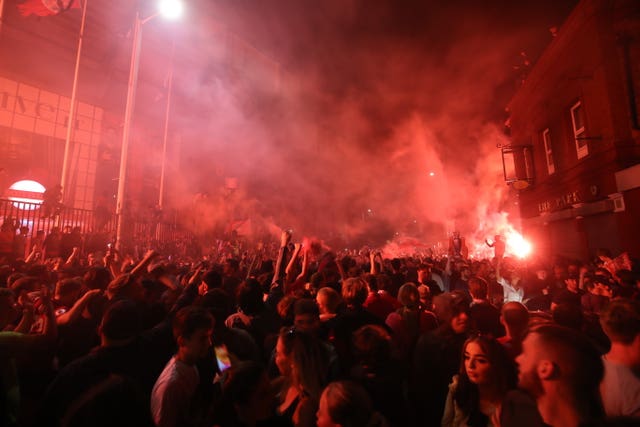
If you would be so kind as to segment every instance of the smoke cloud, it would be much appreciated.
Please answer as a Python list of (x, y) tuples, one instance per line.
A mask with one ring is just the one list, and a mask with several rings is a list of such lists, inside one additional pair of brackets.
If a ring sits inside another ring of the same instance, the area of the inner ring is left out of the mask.
[(175, 85), (177, 95), (171, 123), (181, 142), (170, 157), (171, 182), (168, 186), (170, 204), (182, 211), (186, 222), (194, 229), (218, 233), (233, 230), (254, 239), (277, 235), (279, 229), (293, 229), (297, 237), (318, 236), (334, 246), (379, 245), (411, 235), (431, 247), (446, 247), (447, 233), (459, 230), (473, 247), (484, 247), (484, 239), (514, 227), (517, 198), (503, 180), (499, 144), (510, 143), (503, 133), (504, 109), (522, 74), (521, 51), (529, 49), (534, 57), (552, 38), (546, 28), (561, 23), (575, 1), (503, 6), (497, 1), (479, 8), (475, 2), (411, 2), (338, 0), (322, 2), (296, 1), (209, 1), (211, 19), (202, 23), (217, 27), (215, 38), (200, 34), (189, 43), (198, 43), (199, 60), (179, 69)]

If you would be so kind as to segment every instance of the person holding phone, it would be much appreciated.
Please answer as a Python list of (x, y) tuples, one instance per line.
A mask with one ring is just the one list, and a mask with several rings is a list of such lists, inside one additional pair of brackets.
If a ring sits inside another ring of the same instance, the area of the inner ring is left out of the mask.
[(222, 373), (229, 369), (232, 365), (230, 356), (226, 345), (223, 343), (217, 346), (214, 346), (214, 352), (218, 369)]
[(169, 361), (153, 387), (151, 399), (151, 411), (154, 423), (159, 427), (174, 427), (186, 425), (191, 425), (193, 415), (200, 412), (191, 406), (192, 399), (196, 392), (200, 379), (196, 363), (207, 355), (208, 351), (212, 344), (211, 340), (213, 325), (213, 318), (209, 312), (200, 307), (189, 306), (182, 309), (177, 313), (173, 323), (173, 333), (178, 345), (178, 351)]

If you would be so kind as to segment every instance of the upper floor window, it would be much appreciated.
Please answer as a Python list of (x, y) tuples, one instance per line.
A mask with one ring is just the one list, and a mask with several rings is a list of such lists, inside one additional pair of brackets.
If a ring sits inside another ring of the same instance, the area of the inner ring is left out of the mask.
[(586, 136), (586, 131), (584, 114), (584, 110), (581, 101), (579, 101), (571, 107), (571, 113), (572, 125), (578, 160), (588, 155), (588, 146)]
[(555, 168), (550, 135), (550, 131), (547, 127), (542, 133), (542, 138), (544, 145), (545, 155), (548, 173), (550, 175), (555, 172)]

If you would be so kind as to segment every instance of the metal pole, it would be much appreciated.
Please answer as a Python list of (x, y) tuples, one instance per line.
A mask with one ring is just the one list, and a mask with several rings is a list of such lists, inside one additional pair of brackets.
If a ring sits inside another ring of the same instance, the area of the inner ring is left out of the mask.
[(166, 167), (166, 158), (168, 135), (172, 90), (173, 66), (175, 47), (175, 39), (172, 44), (170, 64), (168, 79), (167, 97), (165, 115), (164, 130), (163, 141), (162, 162), (160, 182), (159, 193), (158, 206), (161, 210), (163, 206), (164, 194), (165, 171)]
[(133, 44), (128, 85), (127, 97), (125, 113), (120, 165), (118, 187), (116, 206), (117, 225), (116, 232), (116, 245), (119, 249), (122, 245), (123, 225), (123, 218), (125, 195), (125, 189), (127, 169), (128, 148), (130, 136), (132, 118), (135, 105), (135, 96), (137, 83), (142, 35), (142, 22), (139, 17), (139, 13), (136, 12), (135, 22), (133, 36)]
[(77, 98), (77, 90), (81, 56), (87, 9), (87, 0), (85, 0), (83, 6), (83, 10), (80, 29), (73, 83), (70, 104), (70, 108), (67, 126), (61, 180), (63, 203), (68, 202), (68, 172), (70, 165), (70, 158), (72, 138), (72, 134), (75, 122)]
[(1, 31), (4, 19), (4, 0), (0, 0), (0, 31)]

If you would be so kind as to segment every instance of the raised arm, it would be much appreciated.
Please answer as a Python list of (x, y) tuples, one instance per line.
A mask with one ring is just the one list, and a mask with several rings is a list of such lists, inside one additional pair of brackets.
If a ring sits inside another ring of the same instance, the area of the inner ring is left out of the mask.
[(503, 278), (502, 273), (503, 268), (502, 263), (503, 263), (502, 259), (497, 259), (496, 262), (495, 269), (496, 277), (496, 281), (501, 284)]
[(452, 257), (450, 256), (447, 257), (447, 262), (445, 267), (445, 271), (444, 271), (446, 276), (450, 277), (452, 273), (451, 268), (451, 261)]
[(260, 245), (254, 254), (248, 268), (247, 269), (247, 273), (245, 278), (248, 279), (252, 276), (253, 272), (256, 267), (262, 260), (262, 250), (261, 243)]
[(80, 252), (78, 247), (73, 247), (72, 253), (70, 255), (65, 262), (64, 267), (69, 267), (73, 265), (75, 260), (76, 261), (79, 257)]
[(303, 279), (303, 278), (307, 276), (308, 269), (309, 259), (310, 248), (306, 248), (303, 252), (303, 256), (302, 267), (300, 274), (297, 276), (297, 280)]
[(29, 254), (25, 260), (25, 263), (29, 264), (30, 263), (37, 260), (39, 252), (38, 247), (37, 245), (33, 245), (31, 252)]
[(153, 258), (154, 258), (159, 254), (153, 250), (148, 250), (142, 260), (135, 266), (131, 272), (131, 275), (136, 276), (140, 274), (145, 271), (148, 266)]
[(274, 275), (272, 280), (272, 284), (273, 283), (277, 282), (280, 277), (282, 266), (283, 260), (286, 252), (287, 246), (291, 239), (291, 234), (289, 231), (283, 230), (281, 236), (280, 248), (278, 253), (278, 257), (276, 261), (276, 265), (274, 271)]
[(579, 280), (578, 285), (579, 289), (584, 290), (584, 285), (585, 277), (589, 271), (588, 267), (584, 266), (582, 266), (580, 267), (579, 276)]
[(22, 308), (23, 315), (19, 323), (12, 331), (20, 333), (28, 334), (34, 322), (35, 318), (34, 308), (33, 303), (27, 295), (23, 295), (19, 297), (19, 304)]
[(338, 259), (336, 259), (336, 263), (340, 276), (343, 281), (347, 279), (347, 274), (344, 270), (342, 263), (342, 258)]
[(189, 279), (187, 283), (187, 286), (192, 285), (198, 281), (200, 280), (201, 275), (204, 268), (204, 263), (202, 262), (200, 263), (199, 263), (197, 267)]
[(25, 336), (25, 342), (28, 344), (35, 344), (48, 343), (52, 342), (56, 339), (58, 330), (57, 327), (53, 306), (50, 295), (50, 290), (46, 285), (42, 285), (40, 292), (40, 300), (42, 313), (44, 320), (43, 330), (42, 334), (28, 335)]
[(48, 289), (43, 285), (41, 292), (41, 310), (44, 317), (43, 330), (42, 334), (37, 334), (21, 333), (17, 331), (4, 331), (0, 332), (0, 347), (11, 357), (26, 352), (40, 352), (44, 348), (41, 346), (53, 345), (57, 336), (57, 327), (54, 312)]
[(292, 281), (294, 272), (295, 264), (302, 248), (302, 243), (294, 243), (294, 250), (285, 270), (285, 276), (288, 283)]
[(56, 318), (56, 322), (58, 326), (68, 324), (73, 322), (80, 317), (90, 301), (98, 295), (102, 293), (102, 289), (94, 289), (87, 292), (79, 299), (75, 303), (67, 312), (61, 315)]
[(502, 264), (502, 258), (498, 259), (496, 259), (496, 281), (501, 284), (504, 277), (502, 277), (502, 273), (504, 269), (503, 265)]

